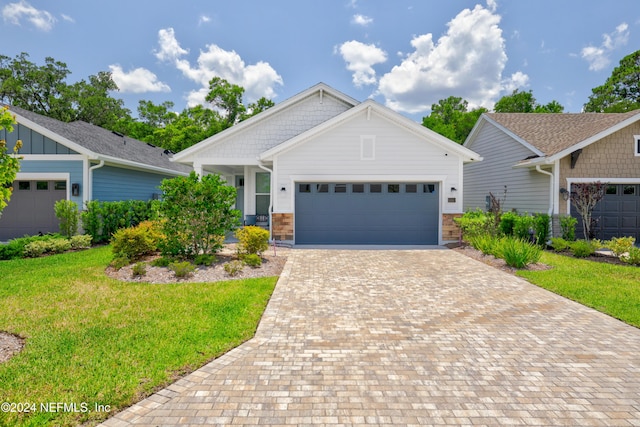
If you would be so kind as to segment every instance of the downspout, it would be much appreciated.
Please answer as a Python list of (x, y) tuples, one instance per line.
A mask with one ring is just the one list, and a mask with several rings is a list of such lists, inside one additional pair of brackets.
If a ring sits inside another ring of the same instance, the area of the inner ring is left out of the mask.
[(100, 162), (96, 165), (90, 167), (89, 170), (89, 184), (88, 197), (88, 201), (91, 201), (93, 198), (93, 171), (100, 168), (104, 166), (104, 160), (100, 160)]
[(550, 233), (553, 237), (553, 223), (554, 201), (554, 173), (543, 170), (539, 164), (536, 167), (536, 171), (543, 174), (550, 176), (549, 208), (548, 213), (550, 220)]
[(270, 176), (270, 202), (268, 210), (269, 220), (269, 232), (270, 240), (273, 240), (272, 235), (272, 210), (274, 195), (273, 191), (274, 187), (273, 183), (274, 176), (273, 171), (264, 166), (259, 159), (258, 162), (258, 166), (265, 171), (269, 172)]

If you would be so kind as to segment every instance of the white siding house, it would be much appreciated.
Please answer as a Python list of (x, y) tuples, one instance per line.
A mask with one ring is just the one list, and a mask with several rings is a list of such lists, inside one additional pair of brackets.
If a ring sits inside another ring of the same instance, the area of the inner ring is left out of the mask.
[(262, 221), (271, 228), (273, 239), (300, 243), (354, 244), (438, 244), (457, 239), (451, 219), (462, 212), (463, 178), (463, 164), (480, 159), (475, 153), (449, 140), (371, 100), (360, 103), (323, 84), (319, 84), (240, 124), (210, 138), (176, 155), (173, 160), (192, 165), (198, 173), (219, 173), (236, 186), (239, 193), (237, 204), (250, 223)]

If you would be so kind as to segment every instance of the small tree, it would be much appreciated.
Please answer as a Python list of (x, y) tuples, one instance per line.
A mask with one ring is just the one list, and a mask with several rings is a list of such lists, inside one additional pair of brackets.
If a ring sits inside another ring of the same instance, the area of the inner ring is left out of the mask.
[(581, 216), (584, 236), (587, 241), (591, 238), (592, 212), (599, 201), (604, 197), (606, 185), (598, 181), (593, 183), (584, 183), (572, 184), (572, 189), (570, 198), (571, 202)]
[[(20, 166), (17, 154), (23, 143), (18, 139), (12, 153), (8, 153), (5, 139), (0, 141), (0, 217), (3, 210), (7, 205), (10, 199), (12, 192), (12, 184), (15, 179)], [(15, 124), (15, 118), (9, 112), (7, 106), (0, 108), (0, 129), (6, 129), (8, 133), (13, 131), (13, 124)]]
[(221, 248), (225, 235), (239, 224), (240, 212), (232, 208), (236, 199), (236, 191), (234, 187), (229, 186), (217, 175), (206, 175), (200, 178), (194, 171), (187, 177), (180, 177), (164, 180), (160, 187), (163, 193), (160, 213), (164, 220), (163, 228), (166, 238), (162, 248), (165, 254), (185, 256), (191, 258), (201, 254), (211, 254)]
[(55, 215), (59, 220), (59, 227), (61, 234), (69, 238), (77, 234), (80, 214), (79, 215), (77, 204), (70, 200), (60, 200), (55, 203), (54, 208)]

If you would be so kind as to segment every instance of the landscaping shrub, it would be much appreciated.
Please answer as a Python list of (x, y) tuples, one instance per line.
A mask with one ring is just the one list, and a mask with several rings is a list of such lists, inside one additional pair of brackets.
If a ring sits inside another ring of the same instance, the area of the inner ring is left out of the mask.
[(461, 228), (464, 240), (471, 241), (474, 237), (481, 235), (496, 235), (497, 231), (494, 218), (491, 214), (488, 214), (478, 208), (477, 210), (467, 212), (460, 217), (453, 219)]
[(85, 234), (83, 235), (75, 235), (70, 238), (70, 242), (72, 250), (73, 249), (86, 249), (91, 247), (92, 236)]
[(71, 249), (71, 243), (69, 239), (63, 238), (56, 238), (58, 239), (53, 239), (47, 242), (48, 246), (47, 252), (56, 253), (62, 253)]
[(134, 277), (138, 277), (146, 275), (146, 268), (147, 264), (144, 262), (138, 262), (133, 266), (132, 270), (132, 274)]
[(538, 246), (528, 241), (512, 237), (503, 237), (498, 243), (496, 249), (496, 254), (505, 261), (507, 265), (516, 268), (523, 268), (530, 264), (538, 262), (542, 254), (542, 249)]
[(177, 261), (169, 264), (168, 267), (171, 271), (173, 271), (176, 277), (181, 278), (185, 278), (190, 276), (194, 273), (195, 269), (194, 265), (187, 261), (183, 261), (179, 262)]
[(78, 207), (76, 203), (70, 200), (57, 200), (54, 205), (54, 212), (59, 221), (59, 228), (62, 235), (69, 238), (77, 234), (79, 221), (79, 216)]
[(217, 259), (215, 255), (209, 254), (203, 254), (196, 256), (194, 260), (194, 264), (197, 265), (209, 266), (213, 264)]
[(555, 252), (562, 252), (568, 250), (570, 247), (570, 242), (569, 242), (563, 238), (559, 237), (554, 237), (552, 238), (551, 239), (551, 246)]
[(485, 234), (483, 235), (476, 236), (470, 239), (471, 246), (480, 251), (486, 255), (494, 255), (496, 246), (499, 240), (495, 237), (490, 235)]
[(260, 256), (256, 254), (246, 254), (242, 256), (242, 260), (245, 264), (254, 268), (260, 267), (262, 264), (262, 260)]
[(112, 251), (115, 258), (125, 257), (132, 261), (134, 261), (145, 255), (155, 252), (158, 248), (158, 232), (153, 226), (151, 222), (146, 222), (134, 227), (124, 228), (115, 232), (112, 239)]
[(28, 243), (24, 246), (23, 255), (27, 257), (38, 257), (46, 253), (61, 253), (71, 249), (71, 243), (68, 239), (60, 237), (53, 238), (49, 237), (47, 238), (34, 240)]
[(578, 240), (570, 243), (570, 249), (572, 253), (575, 257), (582, 258), (590, 256), (595, 253), (595, 249), (592, 243), (585, 240)]
[(193, 258), (198, 255), (214, 253), (222, 247), (225, 235), (239, 224), (240, 211), (232, 209), (236, 199), (236, 188), (226, 185), (220, 176), (211, 174), (200, 177), (193, 171), (188, 177), (179, 177), (163, 180), (160, 187), (163, 193), (160, 209), (160, 213), (165, 221), (163, 225), (163, 231), (166, 237), (161, 246), (163, 254)]
[(506, 236), (512, 236), (514, 232), (514, 227), (516, 222), (519, 215), (514, 212), (506, 212), (501, 215), (501, 217), (499, 225), (499, 229), (502, 234)]
[(534, 234), (535, 224), (533, 217), (527, 214), (523, 215), (519, 215), (515, 220), (513, 231), (513, 236), (522, 240), (531, 241), (532, 237), (532, 234)]
[(535, 238), (535, 242), (541, 247), (545, 247), (549, 235), (550, 229), (550, 216), (546, 214), (538, 214), (533, 215), (533, 225)]
[(242, 261), (238, 260), (234, 260), (224, 264), (223, 268), (224, 268), (225, 272), (231, 276), (235, 276), (240, 273), (243, 269), (244, 268), (244, 264)]
[(621, 255), (620, 259), (629, 264), (636, 265), (640, 265), (640, 248), (633, 246), (628, 250), (628, 252), (622, 255)]
[(119, 229), (138, 225), (141, 221), (157, 219), (158, 215), (157, 211), (158, 201), (144, 201), (136, 200), (109, 202), (102, 202), (95, 200), (87, 203), (81, 215), (82, 225), (86, 233), (92, 236), (93, 242), (97, 243), (109, 241), (114, 233)]
[(157, 267), (167, 267), (172, 261), (173, 260), (169, 257), (162, 257), (154, 259), (151, 263), (151, 265)]
[(576, 239), (575, 232), (578, 220), (570, 215), (564, 215), (559, 218), (560, 225), (562, 232), (562, 238), (568, 241), (575, 241)]
[(255, 254), (260, 255), (268, 249), (269, 232), (261, 227), (255, 226), (246, 226), (235, 231), (235, 236), (238, 240), (237, 249), (239, 253), (248, 254)]
[(27, 243), (24, 247), (23, 252), (23, 256), (33, 258), (38, 257), (42, 255), (47, 251), (48, 247), (48, 242), (40, 240), (34, 241)]
[(628, 237), (615, 237), (605, 243), (606, 247), (611, 250), (616, 257), (620, 257), (623, 254), (629, 252), (633, 246), (635, 242), (635, 238), (630, 236)]

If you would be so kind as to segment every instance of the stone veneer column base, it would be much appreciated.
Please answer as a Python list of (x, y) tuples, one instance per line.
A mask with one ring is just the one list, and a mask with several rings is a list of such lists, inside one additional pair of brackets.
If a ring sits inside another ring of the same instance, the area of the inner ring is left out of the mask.
[(273, 223), (272, 228), (272, 239), (282, 241), (292, 241), (294, 232), (294, 213), (272, 213), (272, 219)]
[(454, 220), (454, 219), (462, 216), (464, 214), (442, 214), (442, 240), (446, 242), (449, 241), (459, 241), (461, 237), (461, 230), (458, 224)]

